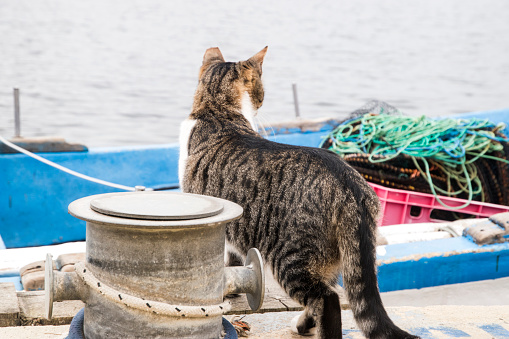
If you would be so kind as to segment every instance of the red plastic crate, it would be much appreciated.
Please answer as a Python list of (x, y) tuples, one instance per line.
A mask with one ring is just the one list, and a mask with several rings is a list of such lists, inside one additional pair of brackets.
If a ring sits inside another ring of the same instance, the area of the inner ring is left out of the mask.
[[(478, 218), (485, 218), (495, 214), (509, 211), (509, 206), (500, 205), (473, 201), (465, 208), (453, 210), (443, 207), (432, 194), (422, 193), (390, 188), (375, 184), (370, 182), (369, 184), (373, 187), (381, 202), (381, 213), (382, 217), (379, 222), (379, 226), (383, 226), (399, 224), (434, 222), (441, 222), (444, 220), (432, 219), (431, 214), (433, 210), (440, 210), (451, 211), (473, 215)], [(441, 196), (439, 196), (440, 200), (445, 204), (452, 207), (461, 206), (466, 203), (466, 200)]]

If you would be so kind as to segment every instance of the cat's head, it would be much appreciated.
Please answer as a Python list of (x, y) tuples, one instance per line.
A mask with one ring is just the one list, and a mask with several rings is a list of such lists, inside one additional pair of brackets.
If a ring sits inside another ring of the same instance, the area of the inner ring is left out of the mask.
[[(262, 106), (264, 95), (263, 85), (261, 80), (263, 60), (267, 51), (266, 47), (250, 58), (244, 61), (234, 62), (225, 62), (222, 54), (218, 47), (207, 49), (204, 55), (203, 62), (199, 74), (199, 83), (195, 99), (195, 104), (201, 105), (207, 103), (238, 108), (245, 109), (244, 105), (249, 104), (254, 112)], [(246, 102), (247, 94), (250, 101)]]

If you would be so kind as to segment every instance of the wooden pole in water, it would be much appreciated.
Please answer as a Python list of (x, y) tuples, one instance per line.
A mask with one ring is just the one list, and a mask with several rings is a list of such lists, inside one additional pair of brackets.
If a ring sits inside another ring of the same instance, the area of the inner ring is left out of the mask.
[(15, 87), (13, 92), (14, 98), (14, 105), (15, 125), (15, 137), (19, 137), (21, 136), (20, 129), (20, 114), (19, 95), (19, 89)]
[(294, 104), (295, 108), (295, 112), (296, 118), (300, 118), (300, 114), (298, 101), (297, 90), (297, 85), (298, 84), (294, 83), (292, 85), (293, 92)]

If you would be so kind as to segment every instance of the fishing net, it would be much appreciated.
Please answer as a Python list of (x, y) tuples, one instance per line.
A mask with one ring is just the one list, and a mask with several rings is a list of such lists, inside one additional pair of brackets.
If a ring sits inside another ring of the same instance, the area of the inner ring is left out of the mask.
[(369, 181), (388, 187), (466, 199), (465, 205), (452, 208), (445, 205), (437, 196), (437, 201), (450, 210), (464, 208), (472, 200), (505, 205), (509, 205), (509, 139), (501, 132), (505, 129), (505, 124), (496, 124), (484, 119), (432, 119), (424, 116), (414, 117), (404, 116), (394, 107), (379, 101), (373, 101), (355, 111), (324, 138), (321, 147), (328, 149), (340, 155)]

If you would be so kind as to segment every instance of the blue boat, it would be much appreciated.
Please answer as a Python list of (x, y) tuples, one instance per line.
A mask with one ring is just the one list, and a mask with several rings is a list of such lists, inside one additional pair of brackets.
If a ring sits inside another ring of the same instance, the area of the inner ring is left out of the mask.
[[(51, 245), (85, 240), (85, 222), (70, 216), (66, 210), (72, 201), (89, 195), (121, 191), (123, 190), (79, 178), (47, 165), (24, 154), (0, 154), (0, 228), (1, 246), (6, 249)], [(382, 292), (505, 277), (509, 277), (509, 242), (480, 246), (464, 236), (427, 241), (386, 245), (378, 252), (380, 288)], [(179, 150), (178, 143), (148, 146), (92, 148), (82, 152), (38, 153), (40, 157), (85, 175), (132, 188), (142, 186), (156, 190), (178, 190), (178, 162)], [(326, 134), (332, 130), (337, 123), (335, 119), (324, 119), (310, 127), (301, 121), (275, 127), (269, 139), (282, 143), (305, 146), (318, 147)], [(474, 118), (488, 119), (495, 123), (505, 122), (509, 124), (509, 109), (467, 113), (455, 116), (457, 118)], [(8, 277), (12, 272), (0, 272), (0, 276)], [(509, 135), (509, 131), (506, 126), (505, 134)]]

